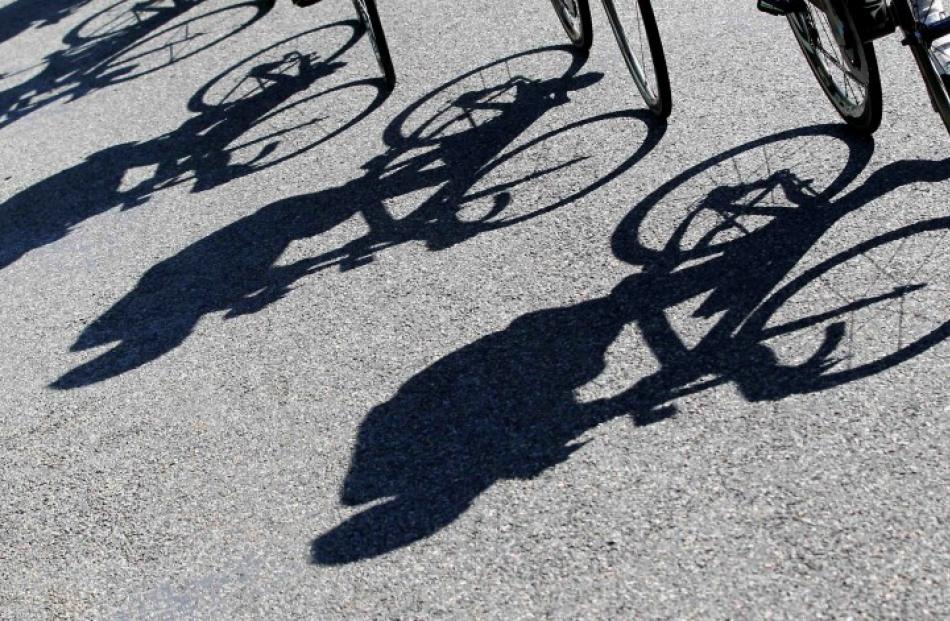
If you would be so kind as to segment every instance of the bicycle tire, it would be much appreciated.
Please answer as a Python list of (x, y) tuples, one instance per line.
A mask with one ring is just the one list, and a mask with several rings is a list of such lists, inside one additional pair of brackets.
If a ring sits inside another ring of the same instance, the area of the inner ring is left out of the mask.
[[(842, 23), (843, 38), (855, 42), (849, 48), (852, 67), (861, 67), (860, 71), (866, 74), (865, 95), (862, 102), (855, 102), (849, 99), (847, 72), (841, 71), (845, 78), (844, 91), (837, 83), (829, 68), (820, 55), (818, 49), (822, 50), (832, 63), (840, 65), (840, 61), (835, 61), (818, 39), (821, 35), (813, 11), (820, 14), (818, 20), (827, 19), (825, 13), (807, 3), (805, 10), (788, 15), (788, 21), (803, 54), (824, 93), (839, 115), (854, 131), (866, 135), (873, 134), (880, 126), (883, 106), (881, 80), (875, 51), (872, 43), (863, 41), (850, 13), (844, 4), (835, 6)], [(830, 48), (836, 53), (843, 51), (832, 36)], [(833, 31), (829, 22), (824, 30), (828, 35)]]
[(913, 54), (935, 110), (941, 118), (948, 132), (950, 132), (950, 95), (948, 79), (942, 76), (935, 66), (933, 57), (929, 50), (930, 45), (916, 36), (918, 21), (909, 0), (896, 0), (893, 5), (894, 10), (898, 23), (907, 35), (906, 39)]
[[(583, 51), (589, 50), (592, 44), (592, 22), (588, 0), (551, 0), (553, 6), (562, 26), (574, 47)], [(566, 6), (565, 2), (572, 2), (575, 15), (570, 14), (570, 7)]]
[(366, 30), (380, 69), (383, 75), (387, 88), (392, 89), (396, 83), (396, 76), (387, 41), (378, 13), (375, 0), (352, 0), (359, 19), (362, 25)]
[[(652, 113), (662, 119), (668, 118), (672, 109), (671, 89), (666, 59), (651, 0), (603, 0), (604, 7), (625, 63), (641, 95)], [(636, 21), (638, 30), (641, 26), (646, 37), (647, 48), (640, 39), (640, 55), (636, 54), (632, 48), (627, 33), (629, 24), (625, 25), (616, 7), (617, 2), (636, 6)], [(644, 54), (645, 49), (649, 50), (649, 65), (653, 70), (654, 78), (652, 86), (641, 58)]]

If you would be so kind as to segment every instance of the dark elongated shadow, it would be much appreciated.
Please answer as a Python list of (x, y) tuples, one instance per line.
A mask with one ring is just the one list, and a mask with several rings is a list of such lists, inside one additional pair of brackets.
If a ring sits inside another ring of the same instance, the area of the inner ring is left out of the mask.
[(31, 28), (40, 28), (53, 25), (72, 14), (80, 8), (89, 3), (90, 0), (17, 0), (0, 7), (0, 44), (11, 39)]
[[(181, 19), (190, 11), (204, 5), (202, 0), (121, 0), (103, 9), (74, 28), (63, 38), (64, 47), (46, 56), (39, 65), (39, 69), (28, 78), (0, 92), (0, 129), (52, 103), (75, 101), (95, 91), (140, 77), (171, 66), (206, 50), (245, 29), (266, 13), (268, 9), (264, 4), (253, 1), (221, 5)], [(31, 4), (22, 0), (6, 8), (21, 12), (19, 5)], [(56, 3), (36, 2), (37, 7)], [(72, 2), (69, 6), (79, 6), (79, 2)]]
[[(645, 199), (622, 222), (614, 238), (615, 255), (643, 269), (619, 283), (609, 295), (573, 305), (531, 313), (439, 360), (406, 382), (390, 400), (372, 409), (361, 426), (340, 497), (344, 505), (366, 507), (314, 541), (311, 550), (315, 564), (335, 565), (373, 558), (430, 536), (458, 518), (482, 492), (498, 480), (531, 478), (567, 459), (579, 447), (578, 438), (593, 427), (619, 416), (629, 416), (639, 426), (674, 417), (676, 398), (732, 382), (749, 402), (776, 400), (792, 395), (824, 390), (877, 373), (926, 352), (948, 337), (948, 316), (932, 318), (916, 336), (896, 343), (894, 351), (864, 364), (845, 365), (843, 350), (855, 323), (851, 317), (929, 290), (933, 300), (946, 295), (948, 283), (920, 282), (920, 268), (945, 259), (950, 218), (937, 218), (893, 230), (841, 251), (788, 281), (789, 275), (834, 224), (904, 184), (950, 179), (949, 162), (907, 161), (887, 165), (850, 193), (841, 194), (868, 163), (874, 145), (843, 136), (837, 128), (819, 127), (772, 136), (729, 151), (683, 173)], [(812, 140), (822, 136), (847, 141), (847, 159), (840, 174), (823, 188), (795, 173), (796, 163), (777, 159), (729, 184), (711, 169), (721, 163), (730, 169), (737, 155), (796, 139)], [(874, 294), (866, 286), (815, 313), (805, 306), (801, 318), (789, 321), (782, 313), (800, 310), (790, 299), (807, 287), (823, 284), (829, 273), (877, 264), (875, 252), (891, 259), (926, 235), (943, 255), (924, 252), (902, 279), (892, 269)], [(635, 323), (661, 369), (632, 379), (628, 388), (613, 396), (581, 402), (576, 391), (605, 371), (607, 350), (627, 325)], [(689, 195), (682, 220), (657, 219), (672, 228), (662, 244), (648, 234), (649, 216), (667, 207), (668, 195), (696, 179), (713, 180), (706, 195)], [(691, 299), (703, 299), (693, 317), (717, 319), (697, 343), (686, 340), (672, 320), (672, 309)], [(811, 345), (794, 361), (782, 361), (774, 347), (777, 336), (809, 334)]]
[[(309, 35), (335, 30), (346, 32), (343, 45), (323, 58), (314, 53), (287, 52), (283, 57), (251, 65), (243, 79), (254, 81), (255, 90), (227, 102), (198, 107), (198, 113), (174, 131), (145, 142), (114, 145), (92, 155), (82, 162), (22, 191), (0, 205), (0, 270), (13, 263), (26, 253), (61, 239), (85, 220), (115, 208), (128, 209), (145, 204), (155, 192), (189, 182), (193, 192), (204, 191), (279, 164), (330, 141), (380, 107), (387, 95), (379, 80), (338, 81), (324, 88), (319, 87), (345, 67), (344, 56), (358, 38), (355, 21), (325, 25), (302, 34)], [(353, 107), (348, 119), (342, 116), (333, 127), (324, 127), (291, 151), (270, 157), (285, 136), (272, 132), (259, 139), (256, 145), (241, 138), (276, 114), (293, 110), (308, 120), (297, 124), (305, 130), (320, 120), (324, 98), (359, 94), (365, 96), (365, 105)], [(149, 168), (153, 172), (132, 187), (122, 188), (126, 173), (137, 168)], [(257, 148), (258, 154), (248, 161), (234, 162), (236, 146), (243, 152)]]
[[(516, 180), (473, 193), (472, 187), (512, 156), (557, 135), (566, 128), (555, 129), (507, 153), (505, 148), (553, 109), (567, 102), (569, 93), (589, 86), (601, 77), (597, 74), (579, 74), (582, 60), (561, 48), (547, 48), (526, 54), (556, 53), (571, 61), (565, 76), (537, 81), (505, 73), (500, 84), (464, 92), (448, 107), (440, 105), (435, 116), (453, 119), (448, 125), (460, 131), (428, 130), (434, 125), (422, 121), (423, 131), (403, 133), (399, 144), (366, 164), (364, 175), (339, 187), (278, 201), (220, 230), (149, 270), (133, 290), (84, 331), (72, 348), (76, 351), (115, 343), (114, 348), (65, 374), (51, 385), (57, 389), (70, 389), (99, 382), (142, 366), (178, 346), (190, 334), (199, 318), (208, 313), (225, 310), (227, 318), (252, 313), (284, 297), (299, 278), (334, 265), (349, 270), (372, 260), (381, 249), (409, 241), (423, 241), (431, 251), (444, 250), (482, 233), (520, 224), (577, 199), (630, 168), (655, 146), (665, 129), (642, 114), (626, 112), (594, 117), (587, 122), (618, 119), (647, 125), (647, 138), (613, 169), (598, 176), (595, 181), (547, 205), (535, 206), (530, 212), (508, 217), (512, 188), (574, 165), (543, 167)], [(284, 267), (275, 264), (290, 242), (319, 235), (358, 214), (370, 225), (370, 232), (334, 251)], [(384, 200), (429, 188), (439, 188), (407, 216), (394, 219), (385, 209)], [(482, 218), (464, 219), (458, 213), (471, 197), (494, 197), (494, 207)], [(493, 112), (484, 122), (469, 122), (475, 109), (484, 106)], [(570, 132), (586, 126), (583, 120), (566, 126)], [(404, 124), (406, 115), (399, 115), (394, 123)]]

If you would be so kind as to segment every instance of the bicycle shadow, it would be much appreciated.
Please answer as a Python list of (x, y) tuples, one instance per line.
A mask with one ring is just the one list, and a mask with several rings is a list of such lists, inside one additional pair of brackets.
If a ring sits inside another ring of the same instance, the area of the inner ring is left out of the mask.
[(35, 0), (16, 0), (0, 8), (0, 44), (5, 42), (32, 28), (40, 28), (56, 24), (68, 17), (82, 7), (90, 2), (90, 0), (55, 0), (51, 2), (39, 2)]
[[(0, 269), (6, 268), (28, 252), (62, 239), (81, 222), (115, 208), (125, 210), (145, 204), (155, 192), (190, 182), (192, 192), (202, 192), (279, 164), (328, 142), (378, 109), (388, 95), (379, 80), (344, 81), (337, 76), (346, 65), (342, 58), (359, 38), (356, 21), (331, 23), (272, 44), (217, 76), (196, 94), (191, 106), (197, 113), (175, 130), (146, 142), (116, 144), (87, 157), (84, 161), (18, 193), (0, 205)], [(343, 30), (344, 42), (324, 57), (292, 50), (277, 59), (252, 64), (270, 50), (278, 54), (304, 36), (324, 33), (330, 30)], [(247, 81), (253, 85), (238, 97), (210, 104), (201, 100), (210, 87), (235, 72), (235, 68), (242, 70), (230, 80), (238, 86)], [(281, 154), (279, 146), (291, 131), (308, 131), (334, 114), (333, 124), (323, 123), (321, 132)], [(290, 127), (274, 126), (274, 117), (305, 108), (306, 112)], [(364, 105), (318, 105), (325, 101), (349, 96), (356, 102), (361, 91)], [(123, 187), (127, 175), (139, 168), (149, 173), (130, 187)], [(263, 134), (252, 139), (241, 139), (264, 126)], [(332, 80), (325, 89), (318, 86)]]
[[(133, 290), (84, 330), (71, 349), (78, 351), (115, 343), (113, 348), (63, 375), (50, 386), (67, 390), (112, 378), (158, 358), (183, 343), (203, 315), (222, 310), (227, 318), (253, 313), (283, 298), (300, 278), (331, 266), (351, 269), (367, 263), (384, 248), (414, 240), (423, 242), (430, 251), (443, 250), (483, 233), (519, 224), (569, 203), (603, 185), (635, 164), (655, 146), (666, 129), (645, 114), (622, 112), (602, 115), (545, 133), (517, 147), (509, 147), (548, 112), (568, 102), (568, 93), (588, 87), (600, 78), (599, 74), (578, 74), (584, 59), (563, 47), (535, 50), (495, 62), (492, 67), (530, 54), (565, 54), (571, 65), (562, 77), (536, 80), (510, 75), (499, 84), (483, 88), (481, 67), (442, 86), (400, 113), (387, 130), (388, 151), (366, 163), (363, 176), (334, 188), (277, 201), (203, 239), (147, 271)], [(474, 186), (503, 164), (567, 131), (578, 131), (590, 123), (609, 119), (647, 125), (647, 139), (606, 174), (599, 174), (593, 182), (546, 205), (507, 218), (506, 214), (518, 204), (510, 199), (512, 189), (570, 167), (579, 161), (572, 155), (565, 161), (481, 189)], [(335, 251), (286, 265), (276, 263), (292, 241), (319, 236), (355, 216), (365, 219), (370, 232)], [(407, 217), (395, 218), (385, 210), (385, 199), (408, 196), (424, 188), (434, 190), (432, 197), (422, 200)], [(492, 206), (481, 218), (465, 219), (458, 214), (466, 203), (488, 199)], [(470, 79), (481, 85), (443, 104), (444, 93)], [(425, 103), (439, 108), (412, 131), (404, 131)], [(477, 122), (474, 109), (483, 106), (493, 111), (484, 122)]]
[(65, 48), (52, 52), (34, 67), (5, 74), (6, 78), (40, 67), (38, 71), (23, 81), (0, 92), (0, 129), (40, 109), (57, 102), (73, 102), (97, 90), (132, 80), (168, 67), (202, 52), (245, 29), (262, 17), (270, 9), (255, 0), (210, 9), (192, 17), (180, 18), (196, 7), (206, 4), (208, 0), (120, 0), (77, 25), (63, 39)]
[[(848, 139), (848, 160), (840, 177), (819, 191), (787, 168), (769, 169), (756, 179), (718, 185), (702, 196), (690, 196), (686, 218), (661, 220), (672, 229), (668, 243), (653, 251), (643, 245), (642, 228), (648, 214), (664, 207), (666, 194), (693, 177), (706, 176), (708, 162), (690, 169), (646, 198), (619, 226), (612, 245), (618, 257), (644, 269), (620, 282), (609, 295), (569, 306), (533, 312), (515, 319), (507, 328), (484, 337), (444, 357), (407, 381), (390, 400), (372, 409), (361, 425), (341, 494), (343, 505), (364, 508), (314, 541), (310, 550), (314, 564), (336, 565), (377, 557), (428, 537), (455, 521), (482, 492), (501, 479), (529, 479), (566, 460), (584, 444), (578, 439), (589, 430), (618, 416), (629, 416), (638, 425), (647, 425), (676, 415), (675, 399), (731, 382), (749, 402), (774, 401), (792, 395), (824, 390), (877, 373), (924, 352), (950, 336), (950, 318), (942, 315), (923, 335), (876, 360), (842, 369), (843, 317), (927, 289), (918, 272), (907, 282), (889, 282), (875, 294), (864, 292), (817, 312), (807, 307), (792, 321), (779, 312), (795, 294), (835, 270), (852, 268), (853, 260), (921, 233), (938, 233), (941, 243), (950, 228), (950, 218), (938, 218), (893, 230), (836, 253), (789, 281), (789, 276), (833, 224), (877, 198), (910, 183), (950, 179), (948, 162), (905, 161), (886, 166), (844, 197), (838, 195), (868, 163), (873, 146)], [(660, 370), (645, 373), (618, 394), (585, 400), (578, 392), (605, 372), (608, 348), (629, 325), (636, 325)], [(691, 318), (716, 318), (715, 324), (694, 344), (687, 341), (672, 322), (673, 309), (694, 298), (703, 300)], [(815, 337), (794, 363), (783, 362), (771, 344), (776, 337), (811, 330)], [(736, 154), (781, 140), (840, 134), (837, 128), (822, 127), (783, 133), (734, 149), (712, 160), (725, 163)], [(698, 232), (699, 212), (716, 212)], [(746, 227), (742, 220), (756, 218), (756, 227)], [(783, 196), (784, 205), (773, 204), (775, 195)], [(946, 295), (945, 282), (935, 295)]]

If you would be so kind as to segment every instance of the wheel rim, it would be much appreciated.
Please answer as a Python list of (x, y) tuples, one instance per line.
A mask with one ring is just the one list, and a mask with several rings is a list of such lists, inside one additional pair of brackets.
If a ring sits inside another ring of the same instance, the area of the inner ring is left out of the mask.
[(364, 25), (376, 59), (380, 67), (384, 67), (383, 59), (376, 38), (373, 26), (365, 7), (363, 0), (359, 0), (355, 3), (358, 12), (360, 20)]
[[(845, 116), (855, 118), (862, 117), (867, 107), (870, 76), (863, 44), (855, 35), (856, 31), (850, 21), (839, 22), (836, 26), (823, 11), (807, 5), (805, 10), (788, 16), (793, 30), (821, 85), (836, 108)], [(841, 46), (834, 36), (837, 29), (839, 39), (851, 40), (851, 45)]]
[(576, 0), (552, 0), (555, 8), (564, 27), (572, 40), (577, 41), (583, 37), (583, 25), (580, 11)]
[(610, 25), (617, 40), (626, 65), (641, 95), (650, 108), (658, 108), (662, 102), (659, 78), (656, 71), (656, 60), (663, 50), (654, 50), (650, 43), (645, 19), (653, 20), (652, 14), (647, 16), (643, 14), (641, 3), (636, 0), (615, 0), (604, 4)]

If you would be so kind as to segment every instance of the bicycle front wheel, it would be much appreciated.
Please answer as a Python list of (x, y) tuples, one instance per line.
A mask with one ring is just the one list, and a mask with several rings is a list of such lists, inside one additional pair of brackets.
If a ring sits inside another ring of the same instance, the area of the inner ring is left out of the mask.
[(944, 63), (950, 62), (950, 54), (937, 48), (933, 42), (928, 42), (922, 37), (917, 36), (920, 26), (924, 21), (924, 14), (930, 7), (925, 4), (909, 0), (897, 0), (893, 6), (901, 28), (908, 34), (907, 39), (927, 88), (934, 108), (942, 119), (946, 128), (950, 133), (950, 77), (941, 73), (940, 68)]
[(573, 45), (580, 50), (586, 51), (590, 49), (592, 41), (592, 32), (591, 17), (588, 0), (551, 0), (555, 10), (564, 29)]
[(383, 74), (387, 87), (391, 89), (395, 86), (396, 76), (386, 39), (374, 0), (352, 0), (361, 24), (366, 30), (380, 69)]
[(650, 0), (603, 0), (603, 4), (626, 65), (642, 97), (653, 114), (664, 119), (670, 115), (672, 107), (671, 90), (666, 60), (652, 5)]
[(870, 135), (880, 126), (882, 112), (882, 89), (876, 56), (872, 44), (863, 41), (845, 4), (835, 3), (835, 15), (831, 16), (807, 1), (806, 9), (788, 15), (788, 21), (806, 59), (825, 94), (838, 113), (849, 126), (860, 133)]

